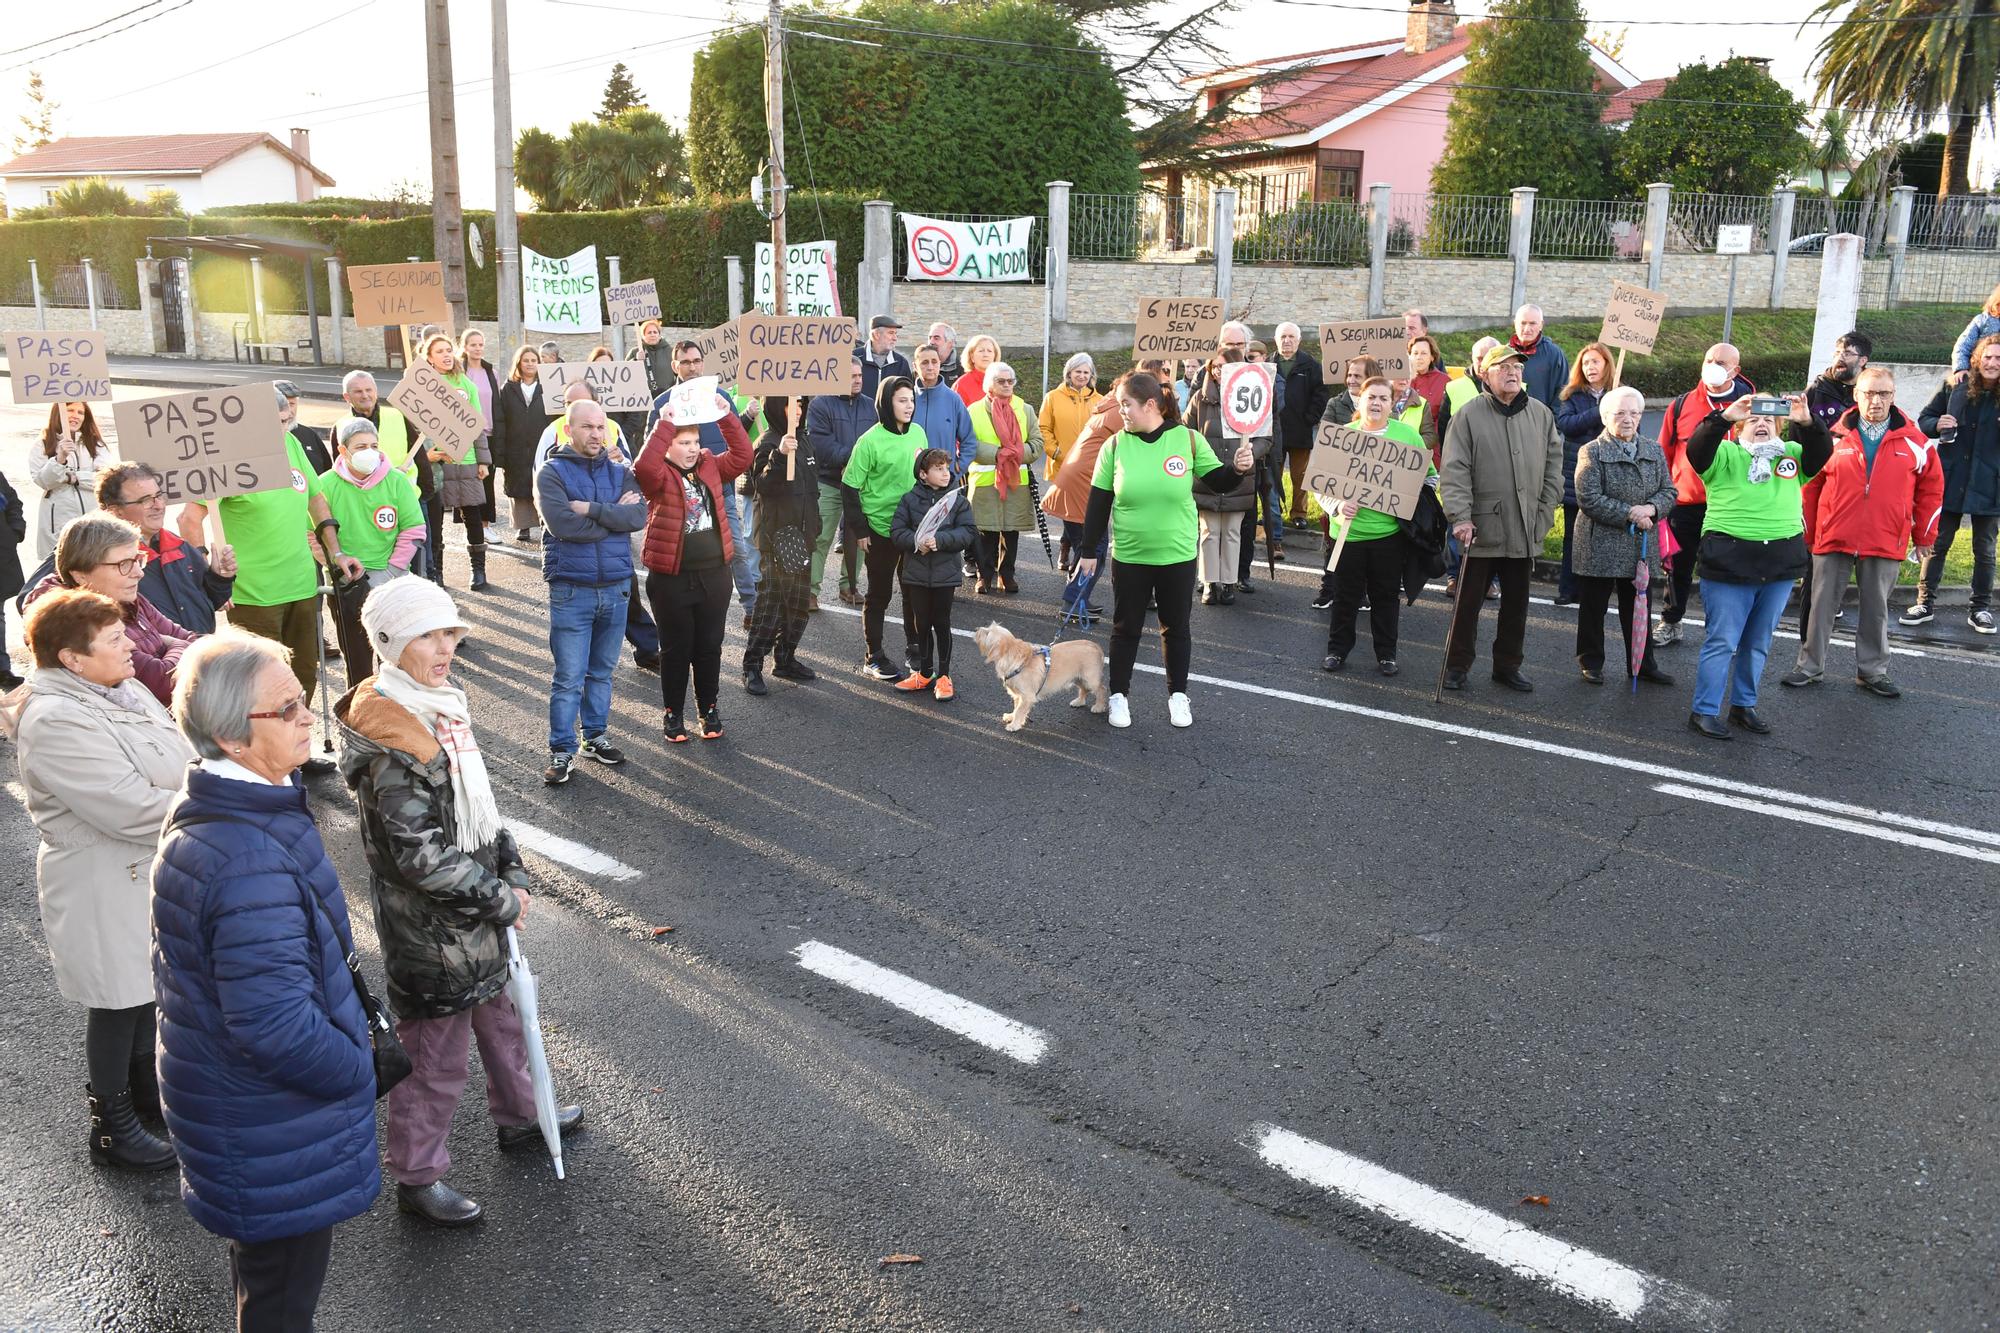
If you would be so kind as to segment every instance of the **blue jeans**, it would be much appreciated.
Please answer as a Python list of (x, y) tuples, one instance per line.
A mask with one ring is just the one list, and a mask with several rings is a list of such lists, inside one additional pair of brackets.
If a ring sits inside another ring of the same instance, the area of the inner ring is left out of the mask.
[(723, 504), (727, 517), (733, 550), (732, 574), (739, 601), (745, 611), (746, 621), (754, 609), (760, 572), (760, 557), (754, 542), (754, 514), (750, 500), (739, 494), (733, 482), (723, 487)]
[(660, 653), (660, 640), (656, 624), (647, 607), (645, 599), (639, 592), (638, 579), (636, 575), (631, 583), (624, 634), (626, 642), (633, 648), (635, 660), (656, 655)]
[(612, 679), (626, 625), (630, 584), (588, 585), (557, 582), (549, 584), (550, 612), (549, 640), (555, 667), (549, 702), (549, 748), (552, 753), (574, 754), (578, 748), (577, 728), (580, 705), (583, 736), (593, 739), (602, 735), (608, 727)]
[(1725, 704), (1753, 709), (1758, 701), (1759, 682), (1776, 624), (1791, 595), (1791, 580), (1759, 584), (1744, 584), (1702, 579), (1701, 592), (1707, 630), (1700, 654), (1692, 710), (1699, 714), (1719, 717)]

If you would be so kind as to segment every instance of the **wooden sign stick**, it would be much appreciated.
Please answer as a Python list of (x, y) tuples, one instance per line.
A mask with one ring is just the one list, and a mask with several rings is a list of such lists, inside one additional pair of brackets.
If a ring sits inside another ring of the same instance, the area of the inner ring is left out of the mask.
[(1343, 516), (1340, 521), (1339, 532), (1326, 567), (1326, 573), (1330, 574), (1334, 572), (1339, 561), (1350, 531), (1352, 520)]
[(1623, 366), (1625, 357), (1625, 349), (1621, 347), (1617, 350), (1617, 356), (1615, 372), (1615, 377), (1622, 383)]

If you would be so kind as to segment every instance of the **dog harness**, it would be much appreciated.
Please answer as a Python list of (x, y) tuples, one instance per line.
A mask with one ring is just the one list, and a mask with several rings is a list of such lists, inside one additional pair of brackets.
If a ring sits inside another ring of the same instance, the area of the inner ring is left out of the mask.
[[(1039, 654), (1043, 662), (1045, 670), (1049, 669), (1051, 665), (1051, 647), (1044, 645), (1035, 647), (1034, 651)], [(1025, 669), (1026, 663), (999, 677), (1003, 683), (1020, 674)]]

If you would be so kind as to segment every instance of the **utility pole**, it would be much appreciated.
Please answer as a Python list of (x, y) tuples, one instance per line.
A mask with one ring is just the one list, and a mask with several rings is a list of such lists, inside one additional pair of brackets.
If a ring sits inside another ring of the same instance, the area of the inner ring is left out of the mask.
[(520, 260), (516, 212), (508, 28), (508, 0), (492, 0), (494, 128), (496, 179), (494, 242), (500, 345), (505, 350), (518, 346), (523, 335), (519, 270)]
[(462, 209), (458, 173), (455, 110), (447, 0), (426, 0), (426, 35), (432, 169), (434, 250), (443, 270), (445, 294), (451, 308), (454, 333), (463, 333), (468, 321)]
[(769, 0), (765, 85), (768, 133), (770, 145), (773, 312), (782, 316), (787, 310), (786, 239), (785, 217), (787, 201), (784, 166), (784, 113), (783, 109), (784, 49), (784, 29), (780, 0)]

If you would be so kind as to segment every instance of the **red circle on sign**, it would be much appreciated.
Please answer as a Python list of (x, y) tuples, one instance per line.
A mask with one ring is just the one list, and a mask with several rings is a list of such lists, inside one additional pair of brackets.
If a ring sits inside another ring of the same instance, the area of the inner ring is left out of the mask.
[[(936, 226), (927, 225), (917, 229), (910, 237), (911, 257), (919, 271), (930, 277), (948, 276), (956, 271), (958, 266), (958, 253), (956, 245), (949, 233)], [(919, 243), (921, 239), (932, 235), (937, 237), (944, 253), (949, 254), (949, 260), (940, 268), (926, 261)]]
[(1163, 470), (1169, 477), (1180, 478), (1187, 474), (1189, 466), (1188, 460), (1184, 457), (1179, 455), (1173, 455), (1166, 458), (1163, 463)]
[(398, 518), (398, 513), (395, 507), (391, 505), (384, 505), (376, 508), (373, 515), (373, 520), (378, 529), (385, 531), (393, 530)]

